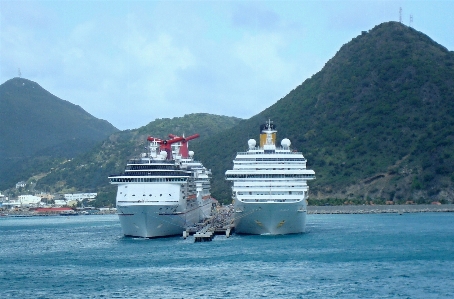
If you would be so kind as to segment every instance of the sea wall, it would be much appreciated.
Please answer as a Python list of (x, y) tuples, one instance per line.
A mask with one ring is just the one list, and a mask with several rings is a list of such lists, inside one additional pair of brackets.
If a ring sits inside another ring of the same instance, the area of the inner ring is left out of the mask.
[(308, 214), (365, 214), (388, 213), (410, 213), (433, 212), (454, 212), (454, 204), (436, 205), (427, 204), (425, 205), (363, 205), (359, 206), (355, 205), (333, 206), (308, 206), (307, 208)]

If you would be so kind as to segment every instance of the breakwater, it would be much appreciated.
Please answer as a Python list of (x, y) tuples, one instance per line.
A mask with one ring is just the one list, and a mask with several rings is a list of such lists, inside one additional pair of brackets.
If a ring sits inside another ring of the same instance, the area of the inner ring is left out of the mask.
[(437, 205), (427, 204), (421, 205), (355, 205), (333, 206), (307, 206), (307, 214), (367, 214), (390, 213), (412, 213), (435, 212), (454, 212), (454, 204)]

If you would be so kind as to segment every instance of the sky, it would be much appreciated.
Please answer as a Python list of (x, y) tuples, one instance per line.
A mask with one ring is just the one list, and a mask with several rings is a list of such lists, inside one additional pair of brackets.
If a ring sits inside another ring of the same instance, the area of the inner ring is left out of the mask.
[(18, 76), (34, 81), (59, 98), (80, 106), (95, 117), (106, 120), (121, 130), (139, 128), (158, 118), (180, 117), (190, 113), (208, 113), (248, 119), (266, 109), (322, 69), (326, 62), (334, 56), (341, 46), (353, 38), (383, 22), (399, 21), (427, 35), (450, 51), (454, 51), (454, 0), (436, 1), (353, 1), (347, 0), (315, 1), (259, 1), (153, 1), (51, 0), (19, 1), (0, 0), (0, 84)]

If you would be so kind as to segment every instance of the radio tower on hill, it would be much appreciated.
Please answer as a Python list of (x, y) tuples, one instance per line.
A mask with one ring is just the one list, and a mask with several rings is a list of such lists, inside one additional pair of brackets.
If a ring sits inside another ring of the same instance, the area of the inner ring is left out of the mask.
[(402, 23), (402, 9), (400, 6), (399, 11), (399, 22)]
[(413, 20), (413, 16), (411, 13), (410, 18), (410, 23), (409, 27), (412, 27)]

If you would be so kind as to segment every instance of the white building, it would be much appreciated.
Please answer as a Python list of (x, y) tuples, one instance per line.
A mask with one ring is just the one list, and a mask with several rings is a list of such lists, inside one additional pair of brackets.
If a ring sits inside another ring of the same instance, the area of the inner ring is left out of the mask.
[(21, 205), (38, 205), (41, 201), (41, 197), (36, 196), (32, 195), (19, 195), (18, 198), (18, 203), (19, 201)]
[(3, 203), (9, 199), (6, 197), (0, 192), (0, 208), (3, 208)]
[(85, 199), (92, 200), (96, 199), (97, 193), (74, 193), (72, 194), (64, 194), (64, 197), (66, 201), (70, 201), (74, 200), (81, 201)]
[(55, 206), (65, 206), (67, 205), (67, 201), (65, 200), (59, 199), (55, 199)]
[(17, 183), (16, 184), (16, 189), (23, 187), (27, 186), (26, 185), (26, 182), (22, 181), (21, 181)]

